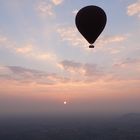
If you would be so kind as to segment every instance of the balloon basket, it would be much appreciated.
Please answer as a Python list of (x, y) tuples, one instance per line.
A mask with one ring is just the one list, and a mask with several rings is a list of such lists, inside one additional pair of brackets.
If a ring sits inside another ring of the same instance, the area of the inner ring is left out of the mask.
[(94, 48), (94, 45), (89, 45), (89, 48)]

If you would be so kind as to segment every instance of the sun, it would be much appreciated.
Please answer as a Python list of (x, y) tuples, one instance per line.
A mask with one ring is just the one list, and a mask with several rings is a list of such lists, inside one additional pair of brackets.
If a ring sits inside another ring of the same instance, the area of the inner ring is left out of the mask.
[(64, 101), (64, 105), (68, 104), (66, 103), (68, 102)]

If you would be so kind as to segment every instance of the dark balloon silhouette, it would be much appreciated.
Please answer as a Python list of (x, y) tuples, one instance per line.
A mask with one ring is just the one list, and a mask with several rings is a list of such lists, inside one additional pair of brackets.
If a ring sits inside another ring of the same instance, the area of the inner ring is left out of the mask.
[(89, 48), (94, 48), (94, 45), (93, 44), (96, 40), (103, 30), (106, 24), (107, 18), (106, 14), (103, 9), (102, 9), (99, 7), (92, 5), (91, 6), (87, 6), (83, 8), (80, 10), (79, 11), (76, 16), (75, 22), (77, 27), (79, 31), (85, 38), (90, 44)]

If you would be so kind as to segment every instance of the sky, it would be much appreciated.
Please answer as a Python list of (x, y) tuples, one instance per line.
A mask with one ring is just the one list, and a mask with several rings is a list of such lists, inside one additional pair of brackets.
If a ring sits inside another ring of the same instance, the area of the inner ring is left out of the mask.
[[(77, 114), (81, 113), (85, 114), (94, 113), (119, 113), (140, 112), (140, 85), (140, 42), (139, 38), (140, 34), (140, 0), (88, 0), (29, 0), (0, 0), (0, 115), (19, 114), (39, 114), (43, 113), (66, 114)], [(89, 44), (78, 31), (75, 25), (75, 18), (77, 11), (88, 5), (95, 5), (101, 7), (107, 13), (107, 23), (105, 29), (95, 43), (95, 49), (88, 48)]]

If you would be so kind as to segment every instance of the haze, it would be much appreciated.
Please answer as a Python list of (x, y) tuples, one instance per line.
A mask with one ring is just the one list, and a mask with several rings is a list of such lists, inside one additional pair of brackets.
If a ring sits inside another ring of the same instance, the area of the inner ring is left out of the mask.
[[(60, 115), (64, 116), (67, 115), (71, 116), (75, 115), (86, 116), (101, 114), (120, 114), (134, 112), (140, 112), (140, 48), (139, 46), (140, 42), (139, 38), (140, 34), (140, 0), (120, 0), (116, 1), (110, 0), (106, 2), (103, 0), (88, 0), (84, 1), (78, 0), (15, 0), (1, 0), (0, 3), (0, 116), (15, 116), (19, 115), (23, 116), (30, 115), (36, 116), (44, 114), (50, 114), (55, 116)], [(78, 10), (87, 5), (96, 5), (102, 7), (106, 12), (108, 19), (106, 27), (102, 34), (97, 41), (94, 49), (89, 49), (87, 41), (83, 38), (76, 28), (75, 23), (75, 16)], [(63, 104), (65, 100), (68, 104)]]

